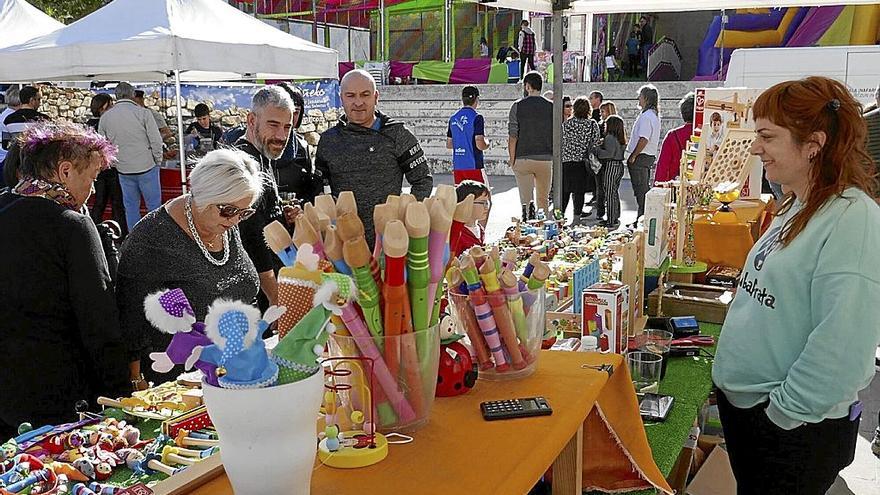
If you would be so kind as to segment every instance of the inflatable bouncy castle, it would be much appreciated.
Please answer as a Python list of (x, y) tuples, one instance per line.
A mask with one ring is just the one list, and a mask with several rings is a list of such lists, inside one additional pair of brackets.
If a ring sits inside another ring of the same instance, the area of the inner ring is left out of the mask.
[(880, 38), (880, 3), (872, 5), (775, 8), (771, 9), (741, 9), (727, 16), (727, 22), (723, 26), (721, 16), (715, 16), (699, 49), (699, 57), (696, 80), (711, 80), (722, 79), (732, 51), (737, 48), (859, 45), (874, 45)]

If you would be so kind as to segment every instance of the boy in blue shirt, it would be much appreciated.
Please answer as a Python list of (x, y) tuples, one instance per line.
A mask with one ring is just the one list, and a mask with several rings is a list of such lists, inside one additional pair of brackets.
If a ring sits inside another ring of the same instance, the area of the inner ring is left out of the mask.
[(462, 91), (462, 101), (464, 106), (449, 119), (447, 134), (447, 148), (453, 150), (453, 172), (455, 185), (459, 184), (464, 180), (473, 180), (488, 185), (488, 181), (483, 168), (484, 164), (483, 153), (489, 146), (484, 134), (484, 119), (476, 110), (479, 103), (479, 90), (474, 86), (465, 86)]

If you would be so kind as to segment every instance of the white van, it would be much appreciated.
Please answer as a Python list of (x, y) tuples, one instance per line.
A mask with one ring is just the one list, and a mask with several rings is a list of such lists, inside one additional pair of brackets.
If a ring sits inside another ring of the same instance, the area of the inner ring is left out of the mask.
[(732, 53), (724, 87), (766, 88), (780, 82), (815, 75), (830, 77), (845, 83), (856, 98), (865, 105), (874, 103), (875, 92), (880, 84), (880, 46), (874, 45), (856, 46), (763, 48), (737, 49)]

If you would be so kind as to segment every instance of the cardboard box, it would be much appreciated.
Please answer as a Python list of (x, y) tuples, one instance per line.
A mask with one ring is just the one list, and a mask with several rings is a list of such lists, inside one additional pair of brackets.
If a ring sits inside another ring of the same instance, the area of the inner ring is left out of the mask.
[(670, 214), (670, 205), (672, 201), (672, 189), (655, 187), (646, 193), (644, 221), (645, 229), (645, 250), (644, 263), (646, 268), (659, 268), (667, 257), (667, 249), (669, 225), (671, 221)]
[(717, 446), (711, 449), (711, 452), (708, 457), (687, 488), (686, 493), (689, 495), (736, 495), (737, 491), (736, 481), (731, 468), (728, 455), (724, 448)]
[(582, 299), (582, 329), (583, 335), (595, 335), (599, 340), (601, 350), (608, 350), (615, 353), (622, 353), (626, 350), (629, 324), (629, 287), (620, 283), (611, 282), (594, 284), (583, 292)]

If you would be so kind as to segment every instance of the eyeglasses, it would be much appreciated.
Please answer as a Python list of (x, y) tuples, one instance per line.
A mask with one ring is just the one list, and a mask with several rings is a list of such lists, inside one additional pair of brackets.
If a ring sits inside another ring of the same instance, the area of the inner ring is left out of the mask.
[(479, 200), (481, 201), (474, 201), (473, 204), (476, 205), (483, 206), (487, 208), (489, 208), (491, 205), (491, 201), (485, 201)]
[(227, 219), (239, 216), (240, 221), (243, 221), (251, 217), (256, 211), (254, 208), (239, 208), (233, 205), (227, 204), (216, 204), (220, 216)]

